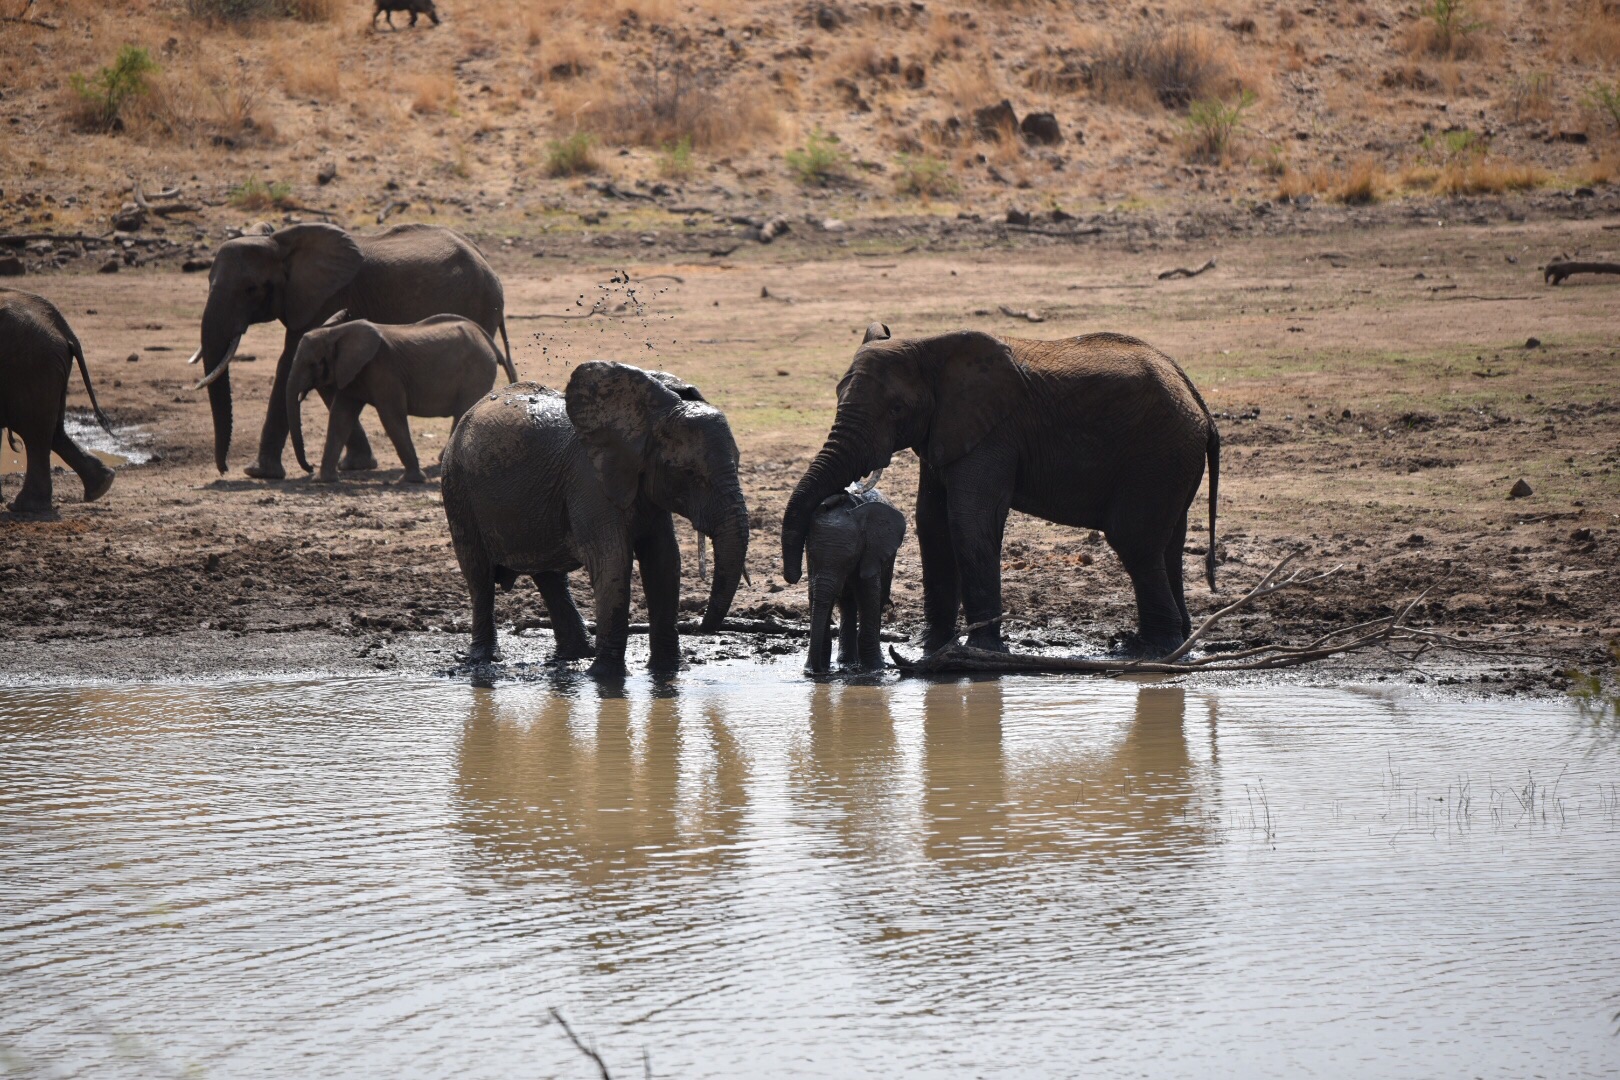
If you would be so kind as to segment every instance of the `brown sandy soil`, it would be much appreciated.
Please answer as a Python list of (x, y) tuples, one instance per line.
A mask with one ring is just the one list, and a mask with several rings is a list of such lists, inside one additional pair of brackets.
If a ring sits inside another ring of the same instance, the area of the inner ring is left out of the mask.
[[(1311, 590), (1268, 599), (1215, 635), (1225, 642), (1295, 639), (1380, 614), (1432, 585), (1421, 621), (1478, 635), (1525, 633), (1523, 657), (1429, 665), (1397, 676), (1500, 690), (1553, 689), (1564, 666), (1600, 667), (1620, 628), (1620, 312), (1612, 279), (1586, 278), (1547, 288), (1534, 268), (1545, 253), (1605, 244), (1603, 220), (1519, 220), (1472, 226), (1465, 206), (1456, 219), (1302, 235), (1159, 239), (1157, 251), (1105, 235), (1082, 247), (921, 251), (878, 257), (753, 247), (745, 261), (642, 261), (628, 267), (645, 309), (575, 320), (513, 319), (519, 374), (560, 387), (574, 362), (604, 357), (680, 372), (727, 411), (740, 444), (756, 529), (735, 614), (803, 618), (805, 590), (781, 584), (778, 525), (787, 496), (830, 424), (834, 387), (868, 321), (881, 318), (904, 336), (970, 325), (1013, 336), (1058, 337), (1102, 329), (1139, 335), (1183, 361), (1219, 418), (1223, 434), (1218, 597), (1189, 573), (1194, 619), (1253, 581), (1289, 549), (1303, 545), (1306, 565), (1345, 569)], [(110, 276), (60, 274), (27, 282), (59, 303), (85, 343), (103, 406), (158, 459), (124, 469), (103, 501), (82, 505), (74, 476), (58, 471), (55, 520), (0, 519), (0, 672), (15, 677), (140, 677), (306, 670), (443, 669), (466, 643), (467, 603), (439, 505), (437, 469), (426, 487), (408, 487), (371, 413), (365, 419), (385, 468), (325, 487), (300, 479), (269, 483), (244, 478), (267, 395), (280, 327), (251, 329), (235, 363), (237, 431), (230, 476), (213, 473), (208, 410), (184, 361), (194, 347), (207, 283), (199, 276), (149, 268)], [(1086, 534), (1013, 514), (1004, 554), (1010, 641), (1023, 647), (1104, 648), (1134, 617), (1128, 581), (1107, 546)], [(627, 301), (610, 262), (536, 260), (496, 247), (513, 315), (558, 315)], [(909, 536), (897, 570), (893, 625), (916, 629), (921, 594), (915, 541)], [(1387, 659), (1370, 658), (1299, 673), (1298, 680), (1375, 679), (1393, 669)], [(796, 641), (687, 641), (695, 658), (798, 649)], [(502, 627), (540, 615), (537, 592), (525, 585), (498, 601)], [(883, 488), (909, 509), (916, 459), (898, 455)], [(510, 656), (544, 657), (549, 634), (502, 632)], [(412, 421), (420, 454), (431, 462), (448, 422)], [(1156, 272), (1216, 256), (1217, 268), (1190, 280), (1158, 281)], [(318, 406), (306, 409), (306, 437), (318, 447), (324, 418)], [(1189, 568), (1200, 564), (1206, 538), (1200, 526), (1188, 538)], [(696, 609), (705, 594), (688, 558), (687, 603)], [(1039, 312), (1041, 325), (1003, 315), (1001, 307)], [(1509, 488), (1523, 477), (1535, 494), (1510, 501)], [(8, 452), (6, 496), (19, 484)]]

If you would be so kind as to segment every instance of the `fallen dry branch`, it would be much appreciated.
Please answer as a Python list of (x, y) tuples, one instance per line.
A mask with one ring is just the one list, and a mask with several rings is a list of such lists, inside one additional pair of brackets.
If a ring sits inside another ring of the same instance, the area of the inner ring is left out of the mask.
[(1472, 639), (1409, 626), (1407, 620), (1433, 589), (1425, 589), (1391, 615), (1332, 630), (1304, 644), (1268, 644), (1233, 652), (1185, 658), (1221, 619), (1276, 591), (1318, 582), (1337, 573), (1341, 567), (1306, 576), (1301, 570), (1279, 578), (1298, 553), (1287, 556), (1244, 596), (1209, 615), (1180, 648), (1163, 658), (1148, 660), (1058, 657), (995, 652), (953, 643), (916, 660), (907, 660), (891, 647), (889, 656), (904, 675), (925, 675), (939, 673), (1078, 673), (1113, 676), (1132, 674), (1190, 674), (1213, 671), (1265, 671), (1305, 665), (1347, 653), (1377, 647), (1385, 648), (1409, 664), (1426, 652), (1442, 650), (1482, 655), (1528, 655), (1511, 639)]
[[(720, 628), (719, 633), (742, 633), (768, 637), (809, 638), (810, 627), (780, 622), (773, 618), (757, 619), (725, 619)], [(525, 618), (513, 621), (513, 631), (518, 632), (533, 629), (551, 630), (554, 626), (549, 618)], [(677, 623), (677, 630), (684, 635), (703, 634), (701, 620), (682, 620)], [(630, 623), (628, 630), (631, 635), (647, 635), (650, 631), (650, 623)], [(904, 642), (910, 640), (905, 634), (886, 631), (881, 634), (881, 640), (889, 642)], [(586, 623), (587, 632), (594, 635), (594, 624)]]
[(1217, 263), (1216, 258), (1211, 258), (1195, 269), (1180, 267), (1160, 272), (1157, 276), (1159, 280), (1167, 280), (1179, 278), (1190, 278), (1198, 276), (1216, 267)]
[(1561, 260), (1550, 261), (1544, 269), (1544, 281), (1551, 285), (1557, 285), (1573, 274), (1620, 274), (1620, 263), (1610, 262)]
[(42, 233), (5, 234), (0, 236), (0, 246), (19, 246), (26, 243), (37, 241), (92, 243), (105, 243), (114, 235), (110, 232), (102, 235)]
[(554, 1007), (549, 1009), (551, 1017), (563, 1030), (568, 1039), (576, 1049), (596, 1066), (602, 1080), (612, 1080), (612, 1075), (606, 1063), (597, 1050), (583, 1042), (567, 1022), (558, 1009)]

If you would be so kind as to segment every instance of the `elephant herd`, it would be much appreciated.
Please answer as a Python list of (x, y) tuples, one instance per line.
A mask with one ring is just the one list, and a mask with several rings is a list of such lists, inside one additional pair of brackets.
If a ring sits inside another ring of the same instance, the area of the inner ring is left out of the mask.
[[(410, 437), (407, 416), (453, 417), (443, 461), (443, 509), (472, 604), (471, 663), (496, 658), (494, 594), (526, 575), (534, 581), (552, 618), (558, 661), (593, 657), (593, 675), (624, 671), (632, 564), (640, 569), (650, 626), (650, 668), (677, 668), (680, 559), (673, 518), (679, 514), (713, 542), (715, 563), (702, 630), (720, 629), (745, 571), (750, 522), (736, 443), (723, 413), (678, 376), (610, 362), (580, 363), (562, 391), (518, 381), (507, 341), (502, 283), (473, 243), (447, 228), (409, 224), (361, 237), (329, 224), (301, 224), (228, 240), (213, 259), (198, 351), (213, 417), (215, 464), (224, 473), (233, 433), (229, 365), (249, 324), (277, 320), (287, 330), (250, 477), (280, 480), (289, 432), (299, 464), (323, 481), (377, 465), (357, 416), (366, 404), (375, 408), (411, 482), (424, 480)], [(838, 386), (834, 426), (789, 499), (781, 525), (782, 574), (796, 584), (808, 560), (811, 634), (807, 671), (830, 669), (832, 608), (839, 608), (839, 663), (854, 669), (882, 668), (878, 633), (907, 519), (873, 488), (895, 452), (910, 448), (921, 460), (914, 521), (921, 558), (926, 651), (955, 642), (964, 616), (969, 646), (1001, 650), (1001, 543), (1009, 510), (1101, 532), (1131, 577), (1137, 605), (1136, 652), (1173, 651), (1191, 631), (1182, 573), (1188, 514), (1209, 464), (1207, 579), (1213, 590), (1220, 435), (1197, 389), (1176, 362), (1137, 339), (1103, 332), (1059, 341), (1006, 340), (971, 330), (904, 340), (874, 322)], [(52, 450), (80, 475), (88, 502), (108, 490), (114, 473), (68, 438), (63, 421), (67, 380), (75, 360), (90, 390), (81, 346), (59, 311), (41, 296), (0, 288), (0, 423), (27, 446), (27, 475), (14, 511), (49, 510)], [(299, 403), (313, 389), (331, 410), (319, 471), (305, 460)], [(594, 639), (573, 602), (566, 575), (581, 567), (589, 574), (594, 600)], [(498, 367), (511, 385), (493, 391)]]

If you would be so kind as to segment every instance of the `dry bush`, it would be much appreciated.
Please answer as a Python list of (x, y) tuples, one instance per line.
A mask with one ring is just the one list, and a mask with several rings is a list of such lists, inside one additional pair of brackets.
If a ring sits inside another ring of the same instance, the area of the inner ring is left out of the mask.
[(576, 22), (553, 22), (540, 34), (538, 42), (539, 48), (534, 64), (535, 75), (542, 81), (577, 78), (593, 70), (600, 49), (588, 39), (583, 29)]
[(1443, 167), (1432, 189), (1435, 193), (1449, 195), (1480, 194), (1493, 194), (1509, 191), (1531, 190), (1547, 182), (1548, 176), (1545, 171), (1534, 165), (1497, 162), (1479, 158), (1474, 160), (1453, 162)]
[(323, 49), (315, 47), (312, 41), (297, 46), (284, 48), (276, 54), (273, 65), (273, 71), (282, 88), (289, 95), (330, 101), (340, 98), (343, 91), (342, 66), (336, 53), (329, 46)]
[(1278, 179), (1276, 198), (1280, 201), (1291, 201), (1302, 195), (1313, 193), (1315, 189), (1312, 178), (1290, 167), (1285, 167)]
[(1482, 5), (1476, 0), (1425, 0), (1419, 10), (1418, 20), (1408, 27), (1406, 45), (1409, 52), (1443, 57), (1454, 60), (1474, 58), (1483, 53), (1486, 40), (1484, 32), (1489, 26)]
[(1501, 108), (1515, 124), (1526, 119), (1550, 120), (1553, 112), (1553, 77), (1545, 72), (1514, 74), (1510, 79), (1502, 97)]
[(1004, 96), (996, 75), (981, 56), (950, 61), (937, 66), (936, 85), (941, 89), (946, 100), (958, 110), (971, 110), (999, 101)]
[(1183, 108), (1194, 100), (1212, 97), (1226, 89), (1231, 80), (1230, 68), (1225, 58), (1202, 30), (1180, 26), (1167, 30), (1160, 28), (1139, 29), (1115, 39), (1106, 52), (1092, 63), (1087, 77), (1092, 89), (1101, 100), (1140, 105), (1150, 99), (1167, 108)]
[(698, 148), (713, 149), (756, 141), (777, 134), (780, 119), (771, 93), (762, 83), (730, 76), (687, 60), (662, 34), (650, 54), (633, 63), (627, 72), (600, 75), (591, 83), (568, 87), (569, 93), (552, 95), (557, 114), (613, 143), (660, 147), (688, 138)]
[(455, 104), (455, 81), (449, 74), (420, 72), (403, 74), (399, 79), (398, 85), (401, 95), (410, 99), (410, 109), (413, 113), (428, 114), (448, 112)]
[(1582, 63), (1598, 65), (1612, 65), (1620, 62), (1620, 4), (1612, 0), (1586, 0), (1577, 12), (1565, 41), (1565, 52), (1571, 58)]
[(1323, 189), (1331, 200), (1349, 205), (1366, 205), (1378, 201), (1387, 191), (1390, 186), (1389, 177), (1380, 164), (1373, 159), (1364, 157), (1354, 162), (1343, 176), (1324, 184)]
[(131, 117), (131, 130), (146, 139), (192, 146), (209, 144), (229, 148), (270, 145), (276, 141), (276, 124), (261, 110), (262, 88), (254, 74), (243, 64), (206, 64), (186, 72), (167, 70)]
[(1575, 167), (1571, 172), (1570, 177), (1575, 183), (1585, 185), (1605, 184), (1614, 182), (1620, 175), (1620, 155), (1609, 153), (1602, 157)]

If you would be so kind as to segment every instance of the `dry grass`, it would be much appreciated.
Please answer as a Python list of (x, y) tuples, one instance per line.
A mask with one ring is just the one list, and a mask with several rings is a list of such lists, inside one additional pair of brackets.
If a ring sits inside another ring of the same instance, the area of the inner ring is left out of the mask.
[(1620, 5), (1613, 0), (1586, 0), (1580, 6), (1563, 41), (1564, 54), (1577, 62), (1598, 65), (1614, 65), (1620, 62)]
[[(601, 44), (593, 44), (579, 23), (571, 21), (552, 21), (538, 35), (538, 50), (534, 62), (534, 74), (542, 81), (573, 79), (589, 73), (596, 65), (596, 57), (606, 53)], [(531, 41), (536, 33), (531, 26)]]
[(1570, 177), (1576, 184), (1589, 185), (1615, 182), (1620, 176), (1620, 154), (1611, 152), (1595, 160), (1578, 165), (1571, 172)]
[(937, 66), (935, 84), (946, 99), (957, 111), (969, 111), (1000, 101), (1003, 96), (999, 80), (982, 55), (948, 61)]
[(331, 101), (339, 99), (343, 93), (342, 66), (335, 50), (318, 48), (313, 41), (279, 50), (274, 58), (272, 70), (281, 88), (291, 96)]
[(1530, 190), (1545, 184), (1549, 178), (1545, 170), (1533, 165), (1494, 161), (1482, 158), (1476, 160), (1453, 162), (1442, 168), (1432, 188), (1437, 194), (1454, 195), (1494, 194), (1510, 191)]
[(660, 45), (647, 56), (639, 59), (625, 71), (601, 72), (593, 79), (580, 81), (553, 97), (557, 120), (568, 119), (567, 129), (585, 128), (609, 143), (659, 148), (688, 139), (694, 147), (711, 150), (771, 143), (780, 132), (780, 117), (771, 88), (748, 76), (728, 76), (717, 69), (686, 61), (679, 52)]
[(1483, 55), (1488, 41), (1487, 32), (1491, 24), (1490, 13), (1479, 0), (1424, 0), (1416, 21), (1406, 29), (1406, 47), (1409, 52), (1455, 60), (1473, 59)]
[(1350, 205), (1366, 205), (1380, 200), (1390, 188), (1390, 179), (1380, 164), (1372, 158), (1364, 157), (1354, 162), (1342, 176), (1328, 178), (1321, 188), (1332, 201)]
[(1142, 29), (1118, 36), (1106, 52), (1093, 63), (1089, 76), (1092, 92), (1101, 100), (1126, 104), (1141, 104), (1151, 100), (1167, 108), (1183, 108), (1193, 101), (1216, 96), (1231, 87), (1231, 69), (1224, 54), (1203, 30), (1179, 25), (1172, 29)]
[(453, 107), (456, 99), (454, 78), (449, 74), (420, 72), (405, 74), (399, 77), (398, 85), (401, 95), (410, 99), (410, 112), (418, 114), (433, 114), (449, 112)]

